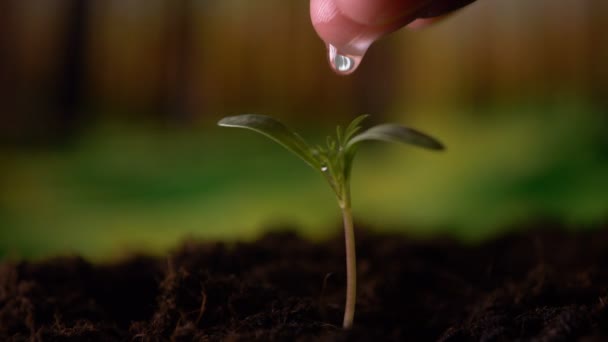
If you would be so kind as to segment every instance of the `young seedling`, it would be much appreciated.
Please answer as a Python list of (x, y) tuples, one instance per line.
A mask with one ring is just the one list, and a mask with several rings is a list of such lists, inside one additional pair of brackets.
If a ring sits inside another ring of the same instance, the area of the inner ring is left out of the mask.
[(344, 129), (338, 125), (335, 137), (327, 136), (326, 146), (311, 146), (301, 137), (297, 133), (293, 132), (280, 122), (270, 117), (261, 115), (249, 114), (227, 117), (218, 122), (218, 126), (243, 128), (252, 130), (267, 136), (299, 157), (310, 166), (321, 173), (335, 193), (342, 212), (345, 234), (347, 279), (346, 300), (343, 325), (345, 329), (352, 327), (355, 310), (356, 288), (356, 265), (355, 242), (351, 209), (350, 182), (351, 170), (355, 154), (362, 142), (376, 140), (409, 144), (434, 150), (444, 150), (443, 145), (435, 139), (421, 132), (394, 124), (384, 124), (375, 126), (361, 132), (361, 124), (368, 115), (363, 115), (356, 118)]

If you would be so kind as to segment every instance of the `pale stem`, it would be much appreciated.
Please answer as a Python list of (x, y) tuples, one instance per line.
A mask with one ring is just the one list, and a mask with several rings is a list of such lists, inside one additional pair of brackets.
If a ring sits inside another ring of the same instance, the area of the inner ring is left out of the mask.
[(343, 217), (345, 236), (346, 262), (347, 280), (346, 299), (344, 317), (343, 328), (348, 329), (352, 327), (354, 318), (356, 298), (356, 263), (355, 240), (352, 216), (349, 200), (341, 206)]

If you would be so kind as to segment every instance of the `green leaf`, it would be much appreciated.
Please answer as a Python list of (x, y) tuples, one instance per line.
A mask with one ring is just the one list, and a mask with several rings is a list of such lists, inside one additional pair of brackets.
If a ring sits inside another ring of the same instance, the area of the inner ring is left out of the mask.
[(347, 148), (350, 149), (362, 141), (371, 140), (377, 140), (391, 142), (396, 142), (413, 145), (434, 150), (443, 150), (444, 148), (443, 144), (434, 138), (416, 130), (394, 124), (382, 124), (371, 128), (352, 138), (348, 143)]
[(358, 132), (361, 128), (360, 124), (367, 118), (370, 116), (367, 114), (363, 114), (365, 115), (361, 115), (356, 118), (349, 124), (345, 130), (344, 137), (344, 141), (347, 142)]
[(343, 138), (343, 131), (341, 126), (339, 124), (336, 128), (336, 135), (338, 144), (343, 145), (344, 141)]
[(297, 134), (288, 129), (285, 125), (273, 118), (267, 116), (254, 114), (246, 114), (244, 115), (232, 116), (221, 119), (218, 123), (219, 126), (228, 127), (233, 127), (249, 129), (264, 135), (278, 143), (302, 159), (312, 167), (318, 170), (320, 169), (320, 161), (314, 157), (311, 147)]

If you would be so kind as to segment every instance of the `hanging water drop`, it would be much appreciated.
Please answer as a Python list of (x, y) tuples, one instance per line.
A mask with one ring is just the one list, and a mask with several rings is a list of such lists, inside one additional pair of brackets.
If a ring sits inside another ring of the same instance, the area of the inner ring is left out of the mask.
[(332, 68), (335, 72), (341, 75), (348, 75), (356, 70), (363, 56), (356, 55), (350, 54), (342, 53), (333, 45), (329, 44), (328, 49), (329, 61)]
[(327, 172), (328, 170), (328, 166), (326, 165), (322, 165), (321, 167), (321, 171), (323, 172)]
[(354, 63), (353, 63), (352, 59), (347, 56), (337, 54), (334, 59), (334, 65), (337, 71), (342, 72), (348, 72), (352, 67)]

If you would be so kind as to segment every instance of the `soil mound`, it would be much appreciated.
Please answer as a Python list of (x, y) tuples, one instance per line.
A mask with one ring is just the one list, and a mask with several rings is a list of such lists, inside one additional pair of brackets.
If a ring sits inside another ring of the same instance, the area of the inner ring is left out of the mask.
[(272, 340), (381, 341), (479, 341), (527, 340), (554, 341), (579, 339), (608, 341), (608, 229), (573, 233), (553, 229), (513, 234), (472, 247), (447, 239), (415, 241), (396, 235), (377, 235), (357, 232), (358, 274), (358, 298), (354, 329), (344, 332), (340, 327), (344, 302), (344, 246), (341, 237), (314, 244), (289, 232), (269, 234), (254, 243), (186, 243), (166, 258), (135, 257), (116, 264), (95, 265), (78, 258), (59, 258), (38, 263), (6, 262), (0, 266), (0, 340), (59, 340), (124, 341), (143, 340), (268, 341)]

